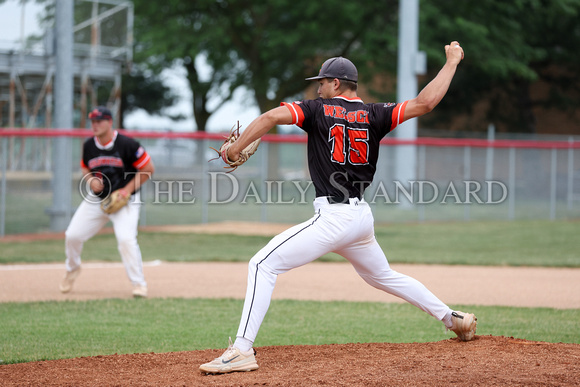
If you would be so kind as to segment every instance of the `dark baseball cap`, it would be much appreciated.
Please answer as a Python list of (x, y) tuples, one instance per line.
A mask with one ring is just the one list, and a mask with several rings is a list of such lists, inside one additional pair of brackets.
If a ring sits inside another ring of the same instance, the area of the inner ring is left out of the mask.
[(358, 72), (354, 64), (349, 60), (343, 57), (335, 57), (329, 59), (324, 62), (320, 70), (319, 75), (314, 77), (306, 78), (306, 80), (314, 80), (326, 78), (336, 78), (349, 81), (356, 82), (358, 81)]
[(110, 110), (104, 106), (98, 106), (90, 112), (88, 118), (91, 120), (103, 120), (112, 119), (112, 114)]

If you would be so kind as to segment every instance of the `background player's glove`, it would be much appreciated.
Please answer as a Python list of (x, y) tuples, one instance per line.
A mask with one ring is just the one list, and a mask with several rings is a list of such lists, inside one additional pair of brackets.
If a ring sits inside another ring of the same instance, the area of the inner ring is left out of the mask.
[(105, 213), (110, 214), (116, 213), (118, 211), (128, 203), (130, 196), (128, 192), (123, 189), (118, 189), (109, 195), (109, 196), (102, 200), (101, 204), (101, 208)]
[(226, 164), (229, 164), (224, 168), (230, 168), (230, 172), (236, 169), (236, 168), (244, 163), (256, 152), (261, 141), (261, 139), (257, 139), (244, 148), (239, 154), (239, 158), (234, 161), (229, 160), (227, 153), (228, 149), (237, 141), (240, 135), (239, 130), (240, 126), (238, 121), (237, 126), (232, 127), (229, 135), (225, 141), (222, 145), (219, 150), (212, 147), (209, 147), (216, 151)]

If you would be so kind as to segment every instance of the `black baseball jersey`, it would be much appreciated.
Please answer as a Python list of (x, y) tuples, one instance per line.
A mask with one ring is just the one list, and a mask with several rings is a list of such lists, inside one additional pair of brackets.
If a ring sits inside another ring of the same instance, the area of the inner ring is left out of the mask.
[(376, 103), (366, 104), (359, 98), (350, 99), (343, 96), (333, 98), (297, 101), (292, 103), (283, 103), (292, 113), (294, 123), (308, 133), (308, 158), (310, 175), (315, 187), (316, 197), (324, 196), (339, 197), (355, 197), (362, 198), (364, 191), (371, 183), (376, 169), (381, 139), (403, 121), (403, 116), (406, 102), (401, 104), (389, 103)]
[(86, 141), (83, 146), (83, 155), (81, 161), (81, 167), (87, 168), (96, 176), (103, 177), (104, 189), (98, 196), (103, 198), (107, 196), (112, 192), (125, 186), (129, 181), (135, 177), (135, 173), (150, 161), (150, 157), (142, 146), (135, 140), (129, 137), (123, 135), (115, 131), (113, 139), (108, 144), (104, 145), (100, 144), (96, 137), (91, 138)]

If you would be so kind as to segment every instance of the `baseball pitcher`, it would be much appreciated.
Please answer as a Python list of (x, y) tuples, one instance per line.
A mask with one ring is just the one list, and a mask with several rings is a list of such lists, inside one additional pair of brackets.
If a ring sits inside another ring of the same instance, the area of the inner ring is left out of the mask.
[(351, 61), (342, 57), (331, 58), (324, 62), (318, 75), (307, 79), (317, 81), (319, 98), (283, 104), (257, 117), (235, 141), (226, 141), (221, 149), (223, 161), (236, 165), (241, 153), (276, 125), (295, 124), (307, 133), (308, 166), (315, 190), (314, 214), (312, 218), (277, 235), (250, 260), (245, 301), (235, 342), (218, 358), (199, 367), (202, 372), (215, 374), (236, 371), (250, 371), (258, 368), (253, 344), (268, 308), (278, 275), (308, 263), (329, 252), (334, 252), (346, 258), (365, 281), (372, 286), (403, 299), (441, 321), (463, 341), (473, 340), (476, 328), (476, 317), (472, 314), (452, 310), (418, 281), (391, 269), (384, 253), (374, 237), (374, 222), (370, 207), (363, 198), (364, 191), (371, 183), (376, 169), (381, 139), (398, 125), (407, 120), (430, 112), (445, 95), (464, 53), (459, 43), (453, 42), (445, 46), (446, 62), (436, 77), (413, 99), (399, 103), (364, 103), (357, 95), (358, 71)]

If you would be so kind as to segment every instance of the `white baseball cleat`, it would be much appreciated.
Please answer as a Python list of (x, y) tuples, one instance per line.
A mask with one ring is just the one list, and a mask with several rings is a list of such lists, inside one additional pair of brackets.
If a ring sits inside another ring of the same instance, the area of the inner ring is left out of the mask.
[(229, 338), (229, 345), (226, 351), (219, 357), (210, 362), (201, 365), (199, 368), (202, 373), (213, 374), (219, 374), (239, 371), (244, 372), (255, 370), (259, 368), (255, 358), (255, 351), (253, 348), (247, 352), (243, 352), (233, 346), (231, 338)]
[(148, 290), (146, 286), (140, 285), (134, 285), (132, 293), (134, 298), (143, 298), (147, 297)]
[(64, 277), (59, 286), (59, 288), (62, 293), (66, 293), (70, 292), (74, 283), (74, 282), (80, 273), (81, 271), (80, 267), (78, 267), (78, 268), (72, 271), (67, 271)]
[(453, 326), (449, 329), (457, 334), (458, 338), (462, 341), (470, 341), (474, 339), (476, 330), (477, 320), (474, 314), (459, 312), (461, 311), (452, 311), (452, 320)]

